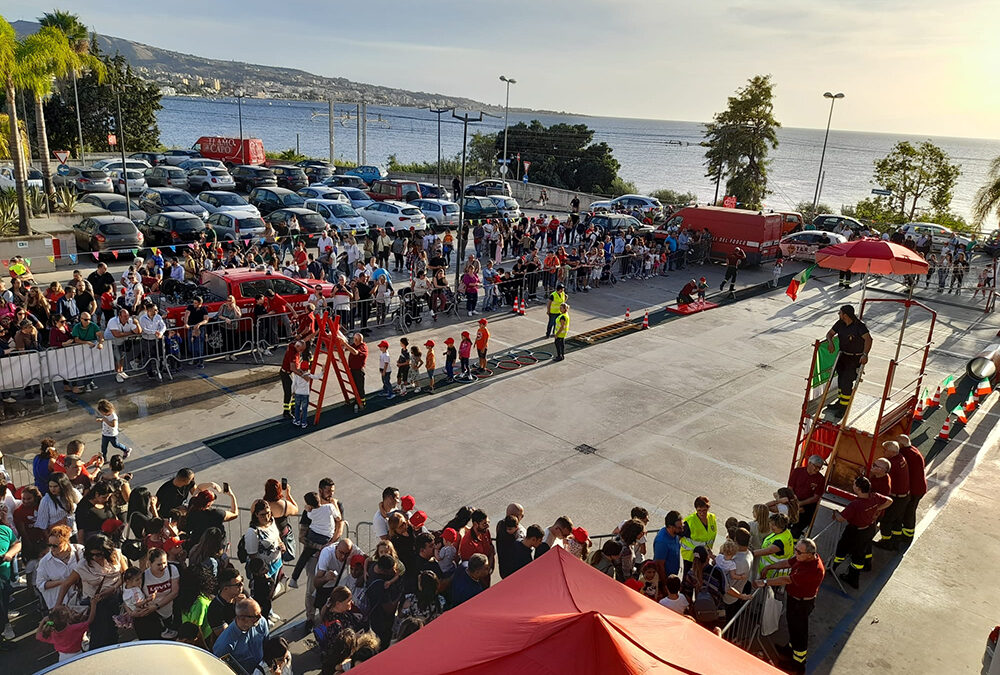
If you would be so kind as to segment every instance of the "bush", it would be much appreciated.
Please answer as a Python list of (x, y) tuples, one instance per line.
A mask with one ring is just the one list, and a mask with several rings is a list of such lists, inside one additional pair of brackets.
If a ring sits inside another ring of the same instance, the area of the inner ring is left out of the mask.
[(664, 204), (687, 204), (697, 202), (697, 195), (691, 192), (680, 193), (669, 189), (662, 189), (649, 193), (649, 196), (657, 199)]
[(632, 181), (627, 181), (619, 177), (615, 177), (612, 181), (608, 188), (611, 197), (615, 197), (627, 194), (634, 194), (638, 192), (636, 185)]
[[(824, 203), (819, 203), (814, 210), (811, 201), (801, 201), (794, 206), (793, 210), (802, 214), (805, 223), (811, 223), (817, 215), (822, 214), (835, 213), (832, 207)], [(844, 215), (853, 217), (853, 214), (843, 213)]]

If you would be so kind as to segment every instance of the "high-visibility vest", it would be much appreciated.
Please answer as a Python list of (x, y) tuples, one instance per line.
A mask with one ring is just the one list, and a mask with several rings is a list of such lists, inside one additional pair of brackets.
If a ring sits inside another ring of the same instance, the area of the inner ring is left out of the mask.
[(549, 312), (551, 314), (559, 314), (561, 305), (566, 302), (566, 293), (558, 291), (553, 291), (550, 297), (552, 302)]
[[(766, 549), (777, 541), (781, 541), (783, 548), (783, 552), (779, 554), (769, 554), (762, 556), (759, 561), (758, 574), (763, 567), (780, 561), (789, 559), (793, 554), (795, 539), (788, 528), (779, 533), (772, 533), (763, 540), (762, 549)], [(786, 573), (784, 570), (771, 570), (765, 576), (769, 578)]]
[(692, 536), (681, 538), (681, 556), (683, 560), (691, 562), (693, 559), (694, 548), (700, 545), (704, 545), (709, 548), (713, 545), (717, 535), (717, 524), (715, 515), (712, 513), (708, 513), (708, 527), (706, 527), (698, 517), (697, 513), (691, 513), (684, 521), (688, 526)]
[(568, 334), (570, 319), (568, 313), (561, 313), (557, 319), (555, 335), (556, 338), (565, 338)]

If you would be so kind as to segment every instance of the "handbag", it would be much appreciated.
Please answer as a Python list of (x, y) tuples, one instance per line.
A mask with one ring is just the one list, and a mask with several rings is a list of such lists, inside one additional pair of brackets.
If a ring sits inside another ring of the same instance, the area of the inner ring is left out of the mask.
[[(143, 540), (127, 538), (120, 546), (120, 550), (125, 557), (132, 562), (136, 562), (145, 556), (147, 552), (147, 548)], [(131, 521), (134, 514), (130, 514), (128, 532), (133, 531)]]

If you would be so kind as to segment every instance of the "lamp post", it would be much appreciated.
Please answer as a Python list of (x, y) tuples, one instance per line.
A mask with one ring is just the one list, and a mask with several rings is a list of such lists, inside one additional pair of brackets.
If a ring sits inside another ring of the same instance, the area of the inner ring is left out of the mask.
[(844, 94), (839, 92), (835, 94), (830, 92), (826, 92), (822, 95), (826, 98), (830, 99), (830, 108), (821, 156), (821, 160), (814, 193), (813, 210), (815, 213), (819, 197), (820, 185), (820, 181), (823, 174), (823, 166), (825, 158), (825, 153), (832, 119), (832, 115), (835, 102), (838, 99), (844, 98)]
[(507, 174), (507, 164), (508, 160), (507, 155), (508, 124), (509, 108), (509, 101), (510, 85), (516, 84), (516, 79), (509, 78), (504, 75), (500, 75), (499, 80), (506, 83), (506, 99), (505, 104), (504, 127), (503, 163), (500, 171), (502, 179)]
[(241, 164), (246, 164), (245, 157), (245, 145), (243, 135), (242, 112), (242, 100), (245, 96), (245, 91), (241, 89), (234, 93), (237, 100), (238, 106), (239, 129), (240, 149), (240, 160)]
[[(454, 110), (454, 107), (436, 109), (432, 108), (428, 110), (437, 115), (437, 184), (441, 187), (441, 114)], [(457, 200), (459, 196), (455, 196)]]
[(120, 98), (121, 89), (123, 85), (119, 82), (115, 86), (117, 113), (117, 126), (118, 136), (117, 140), (121, 153), (122, 168), (121, 173), (126, 206), (127, 218), (131, 221), (131, 212), (130, 195), (128, 187), (128, 175), (125, 146), (126, 142)]

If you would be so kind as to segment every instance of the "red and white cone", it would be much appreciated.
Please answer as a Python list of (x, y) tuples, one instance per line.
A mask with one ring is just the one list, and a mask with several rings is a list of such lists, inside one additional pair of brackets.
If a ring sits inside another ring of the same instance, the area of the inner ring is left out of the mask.
[(923, 413), (924, 409), (923, 400), (918, 400), (912, 419), (915, 421), (923, 421)]
[(513, 303), (512, 312), (515, 314), (519, 314), (519, 296), (515, 296), (515, 299)]
[(648, 329), (649, 327), (649, 314), (648, 309), (645, 313), (643, 320), (643, 329)]
[(931, 406), (939, 406), (941, 397), (941, 388), (942, 387), (938, 386), (933, 397), (931, 402)]
[(946, 418), (946, 419), (942, 428), (937, 438), (940, 440), (949, 440), (950, 436), (951, 424), (951, 418), (950, 413)]
[(522, 300), (522, 301), (519, 306), (519, 315), (524, 317), (526, 308), (527, 303), (526, 300)]
[(625, 319), (626, 323), (630, 321), (630, 308), (626, 308)]

